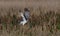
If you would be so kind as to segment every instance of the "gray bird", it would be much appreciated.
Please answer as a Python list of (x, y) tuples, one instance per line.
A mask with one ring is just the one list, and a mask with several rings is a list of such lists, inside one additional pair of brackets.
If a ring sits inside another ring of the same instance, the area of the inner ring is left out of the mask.
[(30, 14), (29, 10), (26, 8), (24, 9), (24, 13), (21, 12), (22, 21), (19, 23), (23, 25), (27, 23), (29, 18)]
[(27, 21), (29, 19), (30, 15), (30, 13), (28, 9), (26, 7), (24, 10), (24, 16), (26, 19)]

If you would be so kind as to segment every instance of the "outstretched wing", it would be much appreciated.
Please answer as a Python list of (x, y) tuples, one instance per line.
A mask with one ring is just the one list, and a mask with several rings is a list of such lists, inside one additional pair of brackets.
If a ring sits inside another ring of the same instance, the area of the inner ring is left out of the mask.
[(28, 17), (29, 19), (30, 14), (27, 10), (26, 12), (25, 10), (24, 15), (27, 21)]

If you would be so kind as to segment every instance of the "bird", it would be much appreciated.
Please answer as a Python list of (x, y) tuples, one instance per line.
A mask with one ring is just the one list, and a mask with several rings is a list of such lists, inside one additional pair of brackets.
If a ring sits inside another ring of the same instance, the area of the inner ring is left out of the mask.
[(27, 22), (26, 18), (25, 18), (23, 13), (21, 12), (22, 21), (19, 23), (23, 25), (27, 23)]
[(21, 18), (22, 16), (22, 21), (20, 21), (20, 25), (21, 23), (23, 25), (27, 23), (30, 15), (29, 11), (26, 7), (24, 10), (26, 12), (22, 13), (24, 12), (20, 12)]

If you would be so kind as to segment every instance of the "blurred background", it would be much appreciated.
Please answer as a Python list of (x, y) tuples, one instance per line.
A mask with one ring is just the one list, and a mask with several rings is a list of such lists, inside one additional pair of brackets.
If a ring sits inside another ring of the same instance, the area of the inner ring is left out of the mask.
[[(0, 0), (0, 36), (60, 36), (60, 0)], [(28, 22), (26, 22), (28, 23), (23, 26), (24, 25), (17, 25), (20, 23), (16, 22), (20, 19), (18, 16), (19, 11), (20, 9), (23, 13), (24, 12), (24, 8), (28, 8), (30, 12), (30, 18)]]

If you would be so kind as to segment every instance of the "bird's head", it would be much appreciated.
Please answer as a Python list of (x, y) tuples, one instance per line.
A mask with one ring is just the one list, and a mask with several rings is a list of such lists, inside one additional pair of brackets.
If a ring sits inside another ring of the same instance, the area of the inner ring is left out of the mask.
[(24, 11), (29, 11), (28, 8), (24, 8)]

